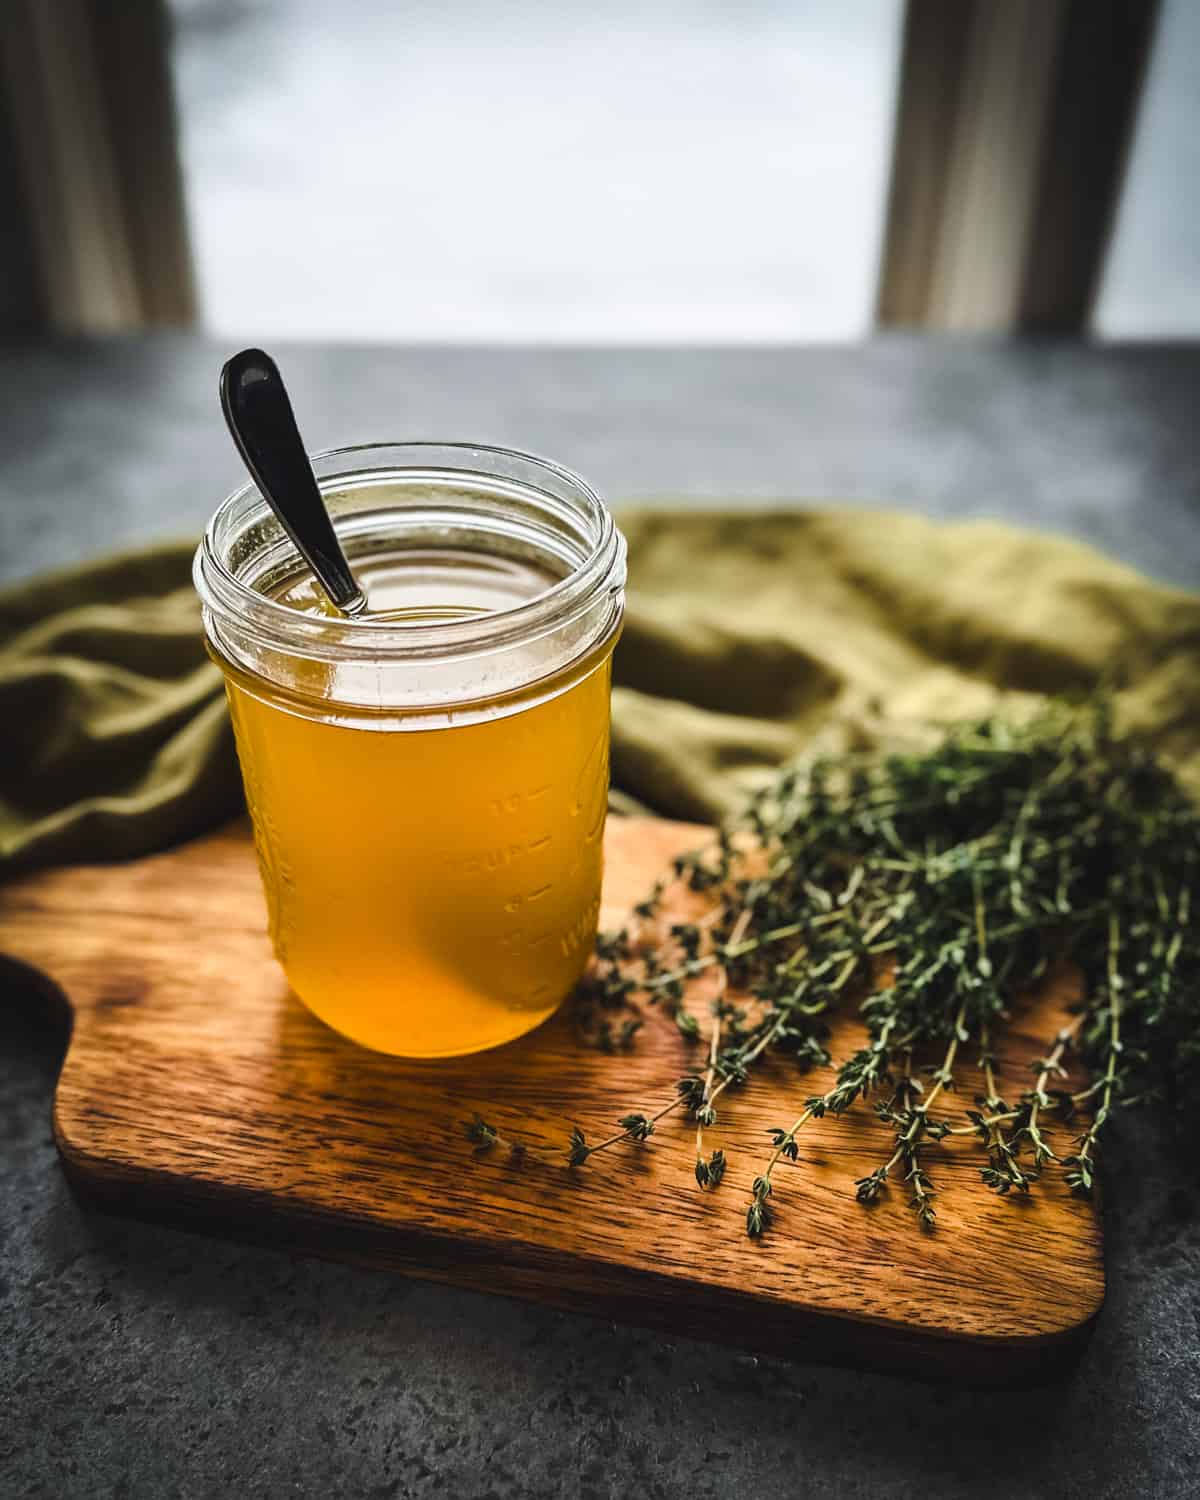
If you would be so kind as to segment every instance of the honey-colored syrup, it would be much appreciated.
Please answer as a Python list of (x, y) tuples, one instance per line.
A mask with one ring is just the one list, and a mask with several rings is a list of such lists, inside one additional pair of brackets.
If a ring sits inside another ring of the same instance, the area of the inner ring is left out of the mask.
[[(430, 729), (400, 717), (366, 729), (307, 714), (273, 696), (269, 684), (239, 673), (226, 680), (268, 902), (275, 950), (296, 993), (321, 1019), (361, 1044), (393, 1053), (426, 1057), (467, 1053), (507, 1041), (534, 1027), (557, 1007), (584, 969), (594, 938), (599, 908), (608, 771), (610, 660), (606, 652), (585, 677), (531, 706), (498, 703), (496, 713)], [(421, 623), (490, 611), (532, 596), (552, 581), (519, 564), (471, 578), (472, 569), (448, 561), (441, 579), (428, 559), (382, 565), (364, 581), (373, 610)], [(302, 584), (280, 595), (281, 601), (309, 611), (320, 608), (314, 588)]]

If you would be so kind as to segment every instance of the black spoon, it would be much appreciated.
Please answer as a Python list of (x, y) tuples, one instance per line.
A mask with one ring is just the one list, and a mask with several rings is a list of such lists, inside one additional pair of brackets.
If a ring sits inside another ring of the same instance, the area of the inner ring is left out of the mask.
[(352, 618), (366, 610), (366, 599), (357, 584), (338, 541), (302, 441), (285, 385), (274, 361), (261, 349), (249, 348), (234, 355), (225, 363), (220, 376), (220, 399), (229, 430), (253, 480), (337, 610)]

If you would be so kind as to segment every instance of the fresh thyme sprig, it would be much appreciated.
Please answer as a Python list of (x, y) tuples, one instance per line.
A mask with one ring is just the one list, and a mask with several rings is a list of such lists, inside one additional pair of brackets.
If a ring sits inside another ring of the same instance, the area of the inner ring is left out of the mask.
[(465, 1122), (464, 1131), (467, 1139), (475, 1145), (478, 1154), (484, 1154), (497, 1147), (508, 1152), (513, 1161), (519, 1161), (524, 1158), (527, 1149), (523, 1143), (511, 1140), (503, 1136), (499, 1130), (476, 1112), (470, 1121)]
[[(632, 1037), (646, 1004), (666, 1009), (686, 1038), (706, 1041), (705, 1060), (657, 1111), (623, 1115), (619, 1131), (592, 1147), (576, 1128), (569, 1157), (575, 1166), (622, 1142), (645, 1142), (665, 1116), (682, 1111), (696, 1120), (696, 1181), (711, 1188), (725, 1175), (725, 1154), (704, 1155), (704, 1132), (716, 1119), (715, 1102), (769, 1056), (790, 1055), (801, 1068), (828, 1063), (829, 1017), (855, 1006), (869, 1033), (862, 1047), (840, 1062), (832, 1089), (804, 1100), (792, 1125), (771, 1129), (772, 1152), (754, 1182), (745, 1226), (753, 1237), (772, 1223), (773, 1174), (780, 1162), (799, 1163), (803, 1127), (887, 1090), (875, 1109), (895, 1132), (892, 1154), (854, 1185), (860, 1202), (876, 1202), (901, 1172), (918, 1222), (932, 1229), (935, 1219), (927, 1153), (948, 1135), (978, 1137), (983, 1182), (997, 1192), (1027, 1194), (1048, 1167), (1060, 1167), (1071, 1190), (1091, 1193), (1100, 1138), (1118, 1107), (1157, 1097), (1185, 1107), (1200, 1085), (1200, 934), (1191, 921), (1200, 896), (1200, 812), (1148, 748), (1115, 732), (1106, 703), (1079, 709), (1055, 706), (1024, 726), (996, 718), (955, 727), (929, 752), (824, 758), (783, 771), (707, 849), (675, 860), (673, 875), (639, 905), (632, 928), (602, 938), (586, 1005), (622, 1015), (599, 1038)], [(1084, 986), (1073, 1021), (1048, 1041), (1030, 1089), (1010, 1106), (997, 1092), (993, 1045), (1009, 1024), (1009, 1001), (1035, 986), (1063, 959), (1077, 966)], [(976, 1050), (984, 1087), (958, 1124), (944, 1109), (967, 1045)], [(674, 882), (708, 897), (712, 909), (702, 920), (666, 925), (663, 897)], [(1070, 1155), (1058, 1158), (1042, 1131), (1046, 1119), (1066, 1124), (1081, 1110), (1092, 1112)], [(688, 1001), (700, 985), (715, 991), (706, 1039)], [(1092, 1074), (1088, 1088), (1063, 1089), (1069, 1057)], [(922, 1083), (912, 1060), (935, 1046), (942, 1060)]]

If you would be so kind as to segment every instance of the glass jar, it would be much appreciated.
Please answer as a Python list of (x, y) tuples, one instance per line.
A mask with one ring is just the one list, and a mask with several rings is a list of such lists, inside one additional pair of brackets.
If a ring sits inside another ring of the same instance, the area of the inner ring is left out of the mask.
[(591, 951), (598, 917), (607, 795), (611, 658), (624, 615), (625, 543), (600, 498), (582, 479), (552, 462), (493, 447), (408, 442), (318, 454), (313, 467), (343, 548), (369, 603), (365, 616), (337, 617), (256, 487), (248, 484), (220, 505), (197, 552), (194, 574), (211, 653), (224, 673), (277, 956), (297, 996), (328, 1024), (365, 1046), (412, 1057), (456, 1055), (494, 1046), (527, 1032), (552, 1013), (579, 978)]

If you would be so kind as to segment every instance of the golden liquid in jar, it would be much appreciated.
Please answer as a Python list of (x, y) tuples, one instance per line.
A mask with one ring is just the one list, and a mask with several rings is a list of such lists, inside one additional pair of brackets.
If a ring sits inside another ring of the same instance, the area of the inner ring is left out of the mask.
[[(326, 1023), (366, 1046), (415, 1058), (461, 1054), (501, 1044), (530, 1030), (553, 1012), (578, 979), (590, 954), (598, 919), (608, 776), (611, 641), (583, 677), (527, 706), (500, 703), (495, 714), (446, 727), (420, 728), (420, 717), (389, 717), (376, 729), (337, 723), (335, 705), (320, 705), (320, 720), (272, 698), (270, 684), (228, 669), (227, 688), (270, 916), (274, 948), (296, 994)], [(355, 568), (374, 612), (422, 624), (490, 611), (531, 598), (555, 580), (523, 564), (463, 561), (447, 554), (416, 554)], [(316, 587), (303, 583), (276, 596), (297, 609), (320, 611)]]

